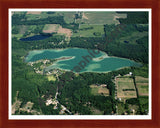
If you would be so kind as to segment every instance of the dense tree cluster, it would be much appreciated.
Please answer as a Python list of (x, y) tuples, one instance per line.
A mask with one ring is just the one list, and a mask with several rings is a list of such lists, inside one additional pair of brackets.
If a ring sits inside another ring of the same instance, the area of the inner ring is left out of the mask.
[(129, 24), (148, 24), (148, 12), (116, 12), (119, 13), (123, 13), (127, 14), (127, 18), (123, 19), (125, 18), (119, 18), (120, 23)]

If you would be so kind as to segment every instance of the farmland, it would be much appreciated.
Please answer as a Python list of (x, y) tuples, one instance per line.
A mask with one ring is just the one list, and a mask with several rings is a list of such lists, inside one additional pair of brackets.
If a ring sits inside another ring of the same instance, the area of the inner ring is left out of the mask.
[(62, 35), (64, 34), (65, 36), (70, 38), (72, 34), (72, 31), (70, 29), (64, 28), (60, 25), (58, 24), (45, 24), (45, 25), (42, 32), (45, 33), (54, 33)]
[(60, 25), (58, 24), (45, 24), (44, 29), (43, 27), (43, 32), (46, 33), (50, 33), (57, 32), (59, 28)]
[[(79, 31), (75, 33), (73, 33), (73, 37), (78, 37), (76, 36), (83, 37), (102, 37), (104, 34), (104, 26), (102, 25), (93, 25), (81, 24), (80, 27)], [(98, 35), (95, 34), (98, 33)]]
[(148, 83), (148, 78), (145, 78), (140, 76), (136, 76), (135, 81), (136, 79), (136, 83), (138, 90), (138, 92), (140, 96), (148, 96), (149, 94), (148, 95), (149, 91), (148, 93), (149, 88)]
[(38, 33), (41, 32), (44, 26), (45, 25), (37, 25), (39, 26), (35, 25), (16, 25), (18, 26), (13, 26), (12, 30), (13, 34), (12, 36), (15, 37), (19, 38), (17, 39), (24, 37), (32, 36), (36, 34), (40, 34)]
[(117, 98), (136, 98), (137, 96), (135, 88), (133, 81), (133, 79), (128, 77), (118, 77), (116, 78), (117, 90)]
[(115, 19), (118, 18), (126, 18), (126, 14), (119, 14), (115, 12), (108, 12), (106, 15), (106, 12), (84, 12), (83, 17), (83, 22), (87, 24), (102, 24), (100, 25), (105, 24), (118, 24), (119, 22), (119, 21)]

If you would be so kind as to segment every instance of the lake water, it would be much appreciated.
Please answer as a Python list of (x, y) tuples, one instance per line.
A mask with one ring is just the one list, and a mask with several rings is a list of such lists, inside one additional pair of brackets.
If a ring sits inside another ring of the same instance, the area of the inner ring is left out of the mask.
[(51, 37), (48, 35), (35, 35), (30, 37), (24, 38), (19, 39), (22, 41), (32, 41), (41, 40)]
[(65, 49), (61, 49), (45, 50), (38, 50), (30, 51), (25, 61), (28, 62), (32, 62), (43, 59), (53, 59), (65, 57), (70, 57), (70, 58), (63, 60), (58, 60), (52, 65), (51, 65), (45, 69), (48, 71), (51, 69), (53, 69), (57, 68), (67, 70), (71, 70), (75, 72), (106, 72), (116, 70), (124, 67), (137, 66), (141, 66), (141, 64), (137, 63), (134, 61), (127, 59), (115, 57), (110, 57), (105, 53), (101, 51), (98, 53), (97, 49), (96, 51), (78, 48), (69, 48)]

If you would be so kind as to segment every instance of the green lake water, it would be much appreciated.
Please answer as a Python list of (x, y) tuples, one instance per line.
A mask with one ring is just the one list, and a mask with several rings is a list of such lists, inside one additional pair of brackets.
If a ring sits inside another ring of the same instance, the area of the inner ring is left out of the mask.
[(46, 71), (48, 71), (51, 69), (59, 68), (60, 69), (67, 70), (71, 70), (75, 72), (79, 71), (77, 72), (106, 72), (116, 70), (124, 67), (137, 66), (141, 66), (141, 64), (137, 63), (134, 61), (127, 59), (115, 57), (110, 57), (105, 53), (104, 52), (95, 50), (96, 51), (90, 50), (88, 51), (87, 49), (75, 48), (69, 48), (65, 49), (56, 49), (38, 50), (30, 51), (28, 55), (25, 60), (27, 62), (32, 62), (43, 59), (55, 59), (63, 57), (71, 57), (73, 58), (62, 60), (57, 60), (54, 64), (49, 66), (50, 67), (46, 67)]

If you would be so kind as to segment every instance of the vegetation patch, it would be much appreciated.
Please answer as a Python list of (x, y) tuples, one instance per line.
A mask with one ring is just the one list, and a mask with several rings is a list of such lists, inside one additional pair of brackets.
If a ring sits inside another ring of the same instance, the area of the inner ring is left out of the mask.
[(81, 24), (78, 31), (74, 33), (73, 32), (73, 37), (78, 37), (76, 36), (83, 37), (102, 37), (104, 34), (104, 26), (102, 25), (95, 25)]
[(47, 80), (52, 81), (56, 81), (56, 78), (52, 75), (50, 75), (46, 77), (49, 79)]
[(43, 32), (46, 33), (55, 33), (59, 30), (57, 29), (61, 26), (58, 24), (45, 24), (44, 29), (43, 27)]
[(122, 77), (118, 77), (116, 78), (117, 90), (117, 97), (120, 98), (136, 98), (137, 97), (135, 88), (134, 84), (133, 79), (128, 77), (129, 78), (125, 77), (124, 78)]
[(28, 11), (27, 14), (41, 14), (41, 11)]
[(98, 86), (96, 85), (90, 85), (91, 90), (91, 94), (96, 95), (110, 96), (109, 95), (109, 89), (106, 88), (106, 85), (102, 85), (104, 84)]
[(93, 107), (91, 107), (91, 111), (93, 115), (103, 115), (104, 113), (104, 112), (97, 109)]
[(60, 26), (58, 30), (58, 33), (63, 34), (64, 34), (68, 37), (71, 37), (72, 33), (73, 32), (69, 29), (65, 28), (63, 28)]
[(68, 37), (71, 37), (72, 33), (72, 31), (70, 29), (64, 28), (58, 24), (45, 24), (44, 29), (43, 27), (43, 32), (46, 33), (53, 33), (64, 34)]
[(128, 16), (125, 14), (119, 14), (115, 12), (107, 12), (109, 13), (103, 12), (84, 12), (83, 18), (83, 22), (90, 24), (114, 24), (119, 23), (119, 21), (115, 19), (118, 17), (119, 18), (125, 18)]
[(138, 88), (138, 92), (140, 96), (148, 96), (149, 94), (148, 90), (149, 92), (148, 79), (149, 78), (145, 78), (140, 76), (136, 76), (135, 78), (137, 87)]

